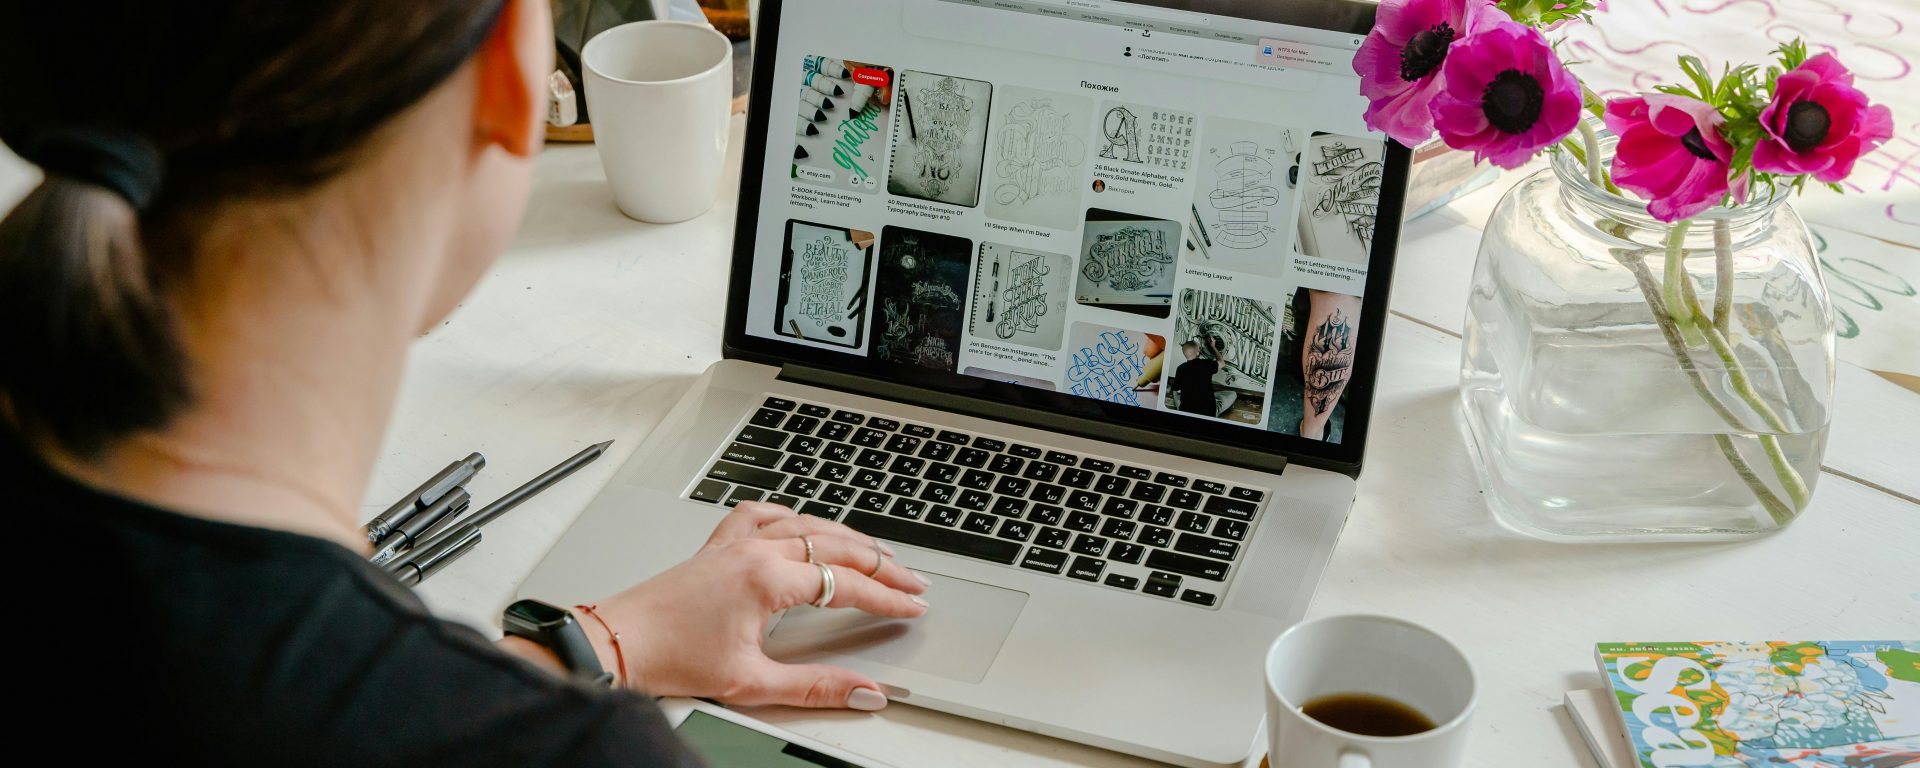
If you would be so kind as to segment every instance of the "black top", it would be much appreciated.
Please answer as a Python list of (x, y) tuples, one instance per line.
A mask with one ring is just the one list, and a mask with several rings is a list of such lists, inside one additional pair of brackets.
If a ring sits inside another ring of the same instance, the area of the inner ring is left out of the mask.
[(1179, 411), (1214, 416), (1215, 388), (1211, 378), (1218, 372), (1219, 366), (1215, 360), (1203, 357), (1197, 357), (1180, 364), (1175, 370), (1172, 385), (1180, 396)]
[(13, 666), (26, 682), (11, 689), (28, 714), (15, 733), (86, 762), (89, 757), (123, 753), (149, 765), (697, 766), (649, 699), (567, 681), (503, 652), (471, 628), (433, 618), (414, 594), (343, 546), (322, 539), (189, 517), (90, 490), (47, 469), (0, 436), (0, 484), (18, 532), (32, 531), (32, 541), (55, 542), (62, 566), (36, 569), (25, 563), (28, 540), (18, 539), (11, 557)]

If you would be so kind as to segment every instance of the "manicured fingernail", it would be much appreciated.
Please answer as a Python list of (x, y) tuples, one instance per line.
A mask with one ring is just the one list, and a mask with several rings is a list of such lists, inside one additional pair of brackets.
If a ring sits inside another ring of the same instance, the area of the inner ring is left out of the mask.
[(866, 711), (877, 711), (887, 706), (888, 700), (881, 692), (866, 688), (856, 688), (849, 695), (847, 699), (847, 706), (852, 709)]
[(930, 586), (930, 580), (924, 575), (917, 572), (909, 571), (914, 577), (923, 587)]
[(924, 609), (930, 607), (928, 601), (918, 596), (913, 596), (909, 595), (910, 599)]

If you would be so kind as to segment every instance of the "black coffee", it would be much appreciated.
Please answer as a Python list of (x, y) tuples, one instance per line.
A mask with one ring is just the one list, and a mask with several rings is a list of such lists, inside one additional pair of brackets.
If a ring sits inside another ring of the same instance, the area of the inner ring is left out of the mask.
[(1326, 725), (1349, 733), (1379, 737), (1391, 737), (1417, 734), (1436, 728), (1436, 724), (1415, 708), (1390, 698), (1369, 694), (1355, 694), (1326, 695), (1308, 702), (1301, 709), (1302, 713)]

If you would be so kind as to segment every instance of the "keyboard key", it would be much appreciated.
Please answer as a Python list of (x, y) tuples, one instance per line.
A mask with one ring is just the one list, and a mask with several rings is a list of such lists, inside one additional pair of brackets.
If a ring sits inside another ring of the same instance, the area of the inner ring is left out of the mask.
[(1092, 492), (1086, 491), (1073, 491), (1067, 496), (1066, 506), (1076, 509), (1088, 511), (1093, 511), (1099, 508), (1100, 496)]
[(1008, 476), (1004, 476), (999, 479), (994, 488), (994, 492), (1003, 495), (1024, 497), (1031, 487), (1033, 482), (1023, 478)]
[(1203, 509), (1210, 514), (1231, 517), (1242, 520), (1251, 521), (1258, 507), (1253, 503), (1221, 496), (1210, 496), (1205, 503)]
[(1031, 537), (1035, 527), (1032, 523), (1020, 520), (1006, 520), (1001, 526), (998, 537), (1015, 541), (1025, 542)]
[(887, 483), (885, 490), (891, 494), (903, 496), (910, 496), (918, 492), (920, 484), (919, 480), (910, 477), (894, 476)]
[(877, 417), (872, 417), (868, 420), (867, 425), (875, 429), (886, 431), (893, 431), (898, 429), (901, 424), (897, 421), (889, 418)]
[(935, 462), (943, 462), (950, 458), (956, 450), (952, 444), (938, 441), (929, 441), (924, 444), (918, 453), (919, 457)]
[(763, 402), (763, 407), (781, 411), (792, 411), (796, 408), (796, 403), (789, 399), (779, 397), (769, 396)]
[(1226, 563), (1201, 557), (1177, 553), (1162, 549), (1155, 549), (1148, 554), (1146, 562), (1147, 567), (1215, 581), (1224, 581), (1229, 565)]
[(825, 425), (817, 432), (818, 436), (824, 439), (834, 441), (845, 440), (852, 433), (853, 429), (850, 425), (836, 421)]
[(975, 511), (985, 511), (991, 502), (991, 495), (983, 491), (972, 489), (962, 490), (955, 504), (960, 507)]
[(723, 460), (716, 462), (706, 475), (711, 478), (749, 485), (769, 490), (777, 490), (786, 480), (785, 474), (772, 470)]
[(1100, 518), (1092, 513), (1077, 511), (1069, 513), (1064, 526), (1070, 529), (1087, 533), (1093, 532), (1097, 529)]
[(1233, 542), (1183, 532), (1179, 537), (1173, 549), (1184, 553), (1216, 558), (1230, 561), (1237, 556), (1239, 545)]
[(982, 534), (991, 534), (999, 519), (990, 515), (976, 512), (968, 515), (962, 526), (966, 530)]
[(1133, 518), (1138, 503), (1130, 499), (1118, 497), (1109, 497), (1102, 509), (1102, 513), (1109, 516), (1127, 519)]
[(957, 465), (937, 462), (930, 465), (924, 475), (930, 481), (940, 483), (955, 483), (960, 469)]
[(927, 503), (919, 500), (904, 497), (895, 499), (889, 511), (889, 515), (918, 521), (927, 509)]
[(966, 445), (970, 439), (968, 435), (956, 431), (948, 430), (941, 430), (936, 438), (940, 441), (960, 446)]
[(936, 505), (926, 519), (931, 523), (948, 527), (956, 526), (960, 522), (963, 512), (951, 506)]
[(931, 427), (919, 424), (906, 424), (901, 429), (902, 432), (912, 436), (924, 439), (932, 439), (935, 435), (935, 430)]
[(1186, 589), (1181, 593), (1180, 600), (1205, 606), (1211, 606), (1215, 604), (1216, 596), (1210, 593), (1206, 593), (1191, 589)]
[(852, 446), (842, 442), (831, 442), (823, 449), (821, 457), (829, 461), (851, 463), (857, 454), (857, 450)]
[(1208, 531), (1209, 518), (1201, 514), (1193, 512), (1185, 512), (1180, 515), (1177, 525), (1182, 530), (1204, 533)]
[(819, 462), (815, 459), (797, 455), (790, 455), (781, 466), (781, 471), (792, 474), (807, 475), (812, 473)]
[(1089, 470), (1074, 468), (1062, 472), (1059, 481), (1062, 485), (1076, 489), (1084, 489), (1089, 487), (1097, 476)]
[(1142, 527), (1138, 539), (1139, 543), (1153, 547), (1166, 547), (1170, 545), (1173, 532), (1168, 529), (1150, 525)]
[(973, 437), (972, 445), (976, 448), (986, 451), (992, 452), (1004, 450), (1006, 446), (1005, 442), (1000, 440), (983, 437)]
[(759, 501), (765, 496), (765, 490), (743, 486), (736, 486), (723, 502), (725, 506), (732, 507), (743, 501)]
[(886, 441), (885, 449), (893, 453), (910, 455), (919, 449), (922, 441), (918, 438), (903, 434), (896, 434)]
[(806, 416), (818, 418), (826, 418), (830, 417), (832, 413), (832, 409), (825, 406), (808, 403), (799, 405), (798, 413)]
[(803, 498), (812, 498), (816, 493), (823, 483), (819, 479), (800, 477), (795, 477), (790, 479), (783, 490), (783, 494)]
[(992, 455), (986, 451), (974, 448), (965, 448), (958, 451), (955, 456), (954, 462), (965, 467), (977, 468), (982, 467), (989, 461)]
[(759, 408), (750, 419), (751, 424), (764, 427), (779, 427), (785, 420), (786, 414), (781, 411), (768, 408)]
[(1021, 476), (1038, 482), (1052, 482), (1059, 472), (1061, 466), (1041, 461), (1032, 461)]
[(1107, 575), (1105, 579), (1106, 584), (1120, 589), (1131, 590), (1135, 589), (1138, 585), (1139, 581), (1136, 577), (1115, 573)]
[(1226, 518), (1219, 518), (1215, 524), (1213, 535), (1237, 541), (1244, 540), (1248, 528), (1247, 523)]
[(980, 490), (986, 490), (992, 487), (995, 476), (982, 470), (968, 470), (960, 476), (959, 485), (963, 487)]
[(1184, 489), (1178, 489), (1172, 491), (1167, 500), (1168, 505), (1182, 509), (1191, 510), (1197, 509), (1203, 499), (1203, 495), (1196, 491)]
[(1023, 459), (1007, 454), (995, 455), (987, 468), (994, 472), (1007, 475), (1017, 475), (1025, 464)]
[(1067, 575), (1074, 578), (1092, 582), (1098, 580), (1106, 565), (1105, 561), (1092, 557), (1081, 556), (1074, 558), (1072, 567), (1068, 569)]
[(866, 491), (861, 493), (859, 497), (852, 506), (856, 509), (874, 512), (883, 512), (887, 507), (890, 497), (886, 494), (874, 491)]
[(912, 476), (919, 474), (926, 464), (925, 460), (903, 455), (895, 457), (889, 466), (889, 471), (896, 474)]
[(848, 464), (829, 462), (822, 465), (818, 472), (816, 477), (826, 482), (832, 483), (845, 482), (854, 469)]
[(932, 526), (876, 514), (856, 511), (849, 513), (846, 525), (874, 537), (914, 546), (1011, 565), (1020, 554), (1023, 545), (1013, 542), (965, 533), (954, 529)]
[(735, 441), (749, 445), (773, 449), (779, 449), (788, 437), (787, 433), (763, 427), (750, 425), (742, 428)]
[(886, 433), (869, 427), (863, 427), (854, 432), (851, 442), (858, 446), (870, 448), (882, 445), (886, 439)]
[(819, 419), (801, 415), (793, 415), (787, 419), (782, 427), (783, 430), (800, 435), (809, 435), (821, 424)]
[(1260, 490), (1256, 489), (1241, 487), (1235, 487), (1230, 494), (1232, 498), (1245, 501), (1257, 503), (1261, 501), (1264, 497), (1264, 492)]
[(1028, 502), (1017, 498), (1001, 496), (995, 501), (991, 509), (992, 513), (1003, 517), (1018, 518), (1023, 515)]
[(1068, 531), (1053, 527), (1043, 527), (1034, 543), (1056, 549), (1065, 549), (1070, 543), (1071, 535)]
[(1130, 484), (1130, 481), (1115, 475), (1103, 475), (1096, 483), (1094, 489), (1100, 493), (1112, 495), (1121, 495), (1125, 493)]
[(1043, 525), (1058, 525), (1065, 511), (1057, 506), (1041, 504), (1035, 504), (1028, 513), (1026, 519), (1035, 523)]
[(878, 490), (886, 480), (886, 474), (877, 470), (863, 468), (856, 471), (850, 482), (856, 487), (869, 490)]
[(1042, 453), (1041, 449), (1035, 447), (1018, 444), (1009, 445), (1005, 450), (1006, 452), (1024, 459), (1037, 459), (1041, 457)]
[(1028, 497), (1041, 503), (1056, 504), (1060, 503), (1065, 499), (1066, 489), (1060, 486), (1046, 483), (1038, 483), (1034, 487)]
[(820, 494), (819, 499), (829, 504), (842, 506), (851, 504), (857, 491), (848, 485), (830, 485)]
[(1080, 467), (1091, 471), (1097, 473), (1105, 474), (1114, 471), (1116, 465), (1110, 462), (1089, 457), (1081, 459), (1080, 463)]
[(859, 466), (878, 470), (887, 466), (891, 456), (883, 451), (869, 448), (861, 451), (859, 456), (855, 459), (854, 463)]
[(1204, 493), (1220, 495), (1227, 492), (1226, 486), (1218, 482), (1206, 480), (1196, 480), (1193, 485), (1194, 489)]
[(1129, 498), (1148, 503), (1159, 503), (1164, 497), (1168, 487), (1155, 483), (1141, 482), (1135, 484), (1129, 494)]
[(1072, 551), (1089, 556), (1099, 556), (1104, 555), (1108, 541), (1104, 538), (1089, 534), (1082, 534), (1076, 537), (1072, 547)]
[(1140, 519), (1146, 523), (1159, 526), (1171, 526), (1175, 512), (1172, 508), (1158, 505), (1147, 505)]
[(1143, 591), (1158, 596), (1172, 598), (1177, 594), (1181, 577), (1171, 574), (1155, 572), (1150, 574)]
[(728, 484), (717, 480), (705, 479), (696, 484), (689, 495), (691, 499), (712, 503), (719, 503), (725, 496), (728, 488)]
[(1069, 467), (1075, 466), (1078, 460), (1075, 455), (1055, 450), (1048, 450), (1045, 454), (1045, 461), (1052, 463)]
[(834, 411), (832, 418), (835, 421), (853, 425), (858, 425), (864, 423), (865, 419), (863, 415), (843, 410)]
[(814, 456), (825, 443), (821, 438), (809, 436), (797, 436), (789, 440), (786, 447), (789, 452), (804, 456)]
[(747, 444), (735, 442), (722, 452), (721, 458), (731, 461), (771, 469), (777, 465), (782, 455), (780, 451)]
[(843, 507), (827, 504), (817, 501), (810, 501), (802, 504), (798, 511), (803, 514), (811, 515), (831, 520), (837, 519), (843, 512)]
[(941, 483), (927, 483), (922, 490), (919, 497), (924, 500), (938, 504), (944, 504), (951, 503), (957, 490), (955, 486)]
[(1166, 472), (1157, 472), (1154, 477), (1154, 482), (1176, 488), (1185, 488), (1189, 481), (1186, 477), (1172, 473)]
[(1149, 480), (1152, 476), (1152, 471), (1143, 468), (1128, 466), (1120, 466), (1114, 470), (1117, 475), (1136, 480)]
[(1100, 535), (1124, 541), (1131, 539), (1137, 527), (1137, 523), (1129, 520), (1114, 518), (1109, 518), (1101, 525)]
[(1057, 575), (1061, 573), (1067, 561), (1067, 555), (1063, 552), (1046, 550), (1039, 547), (1033, 547), (1028, 549), (1020, 564), (1024, 567)]
[(1115, 542), (1109, 553), (1109, 557), (1115, 561), (1130, 564), (1138, 564), (1146, 552), (1146, 548), (1138, 544), (1129, 542)]

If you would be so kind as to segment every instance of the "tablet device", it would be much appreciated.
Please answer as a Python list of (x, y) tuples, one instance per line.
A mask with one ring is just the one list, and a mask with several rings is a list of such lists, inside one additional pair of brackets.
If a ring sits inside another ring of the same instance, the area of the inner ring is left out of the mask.
[(770, 725), (713, 704), (692, 699), (670, 698), (658, 702), (667, 719), (683, 742), (709, 765), (733, 768), (892, 768), (885, 764)]

